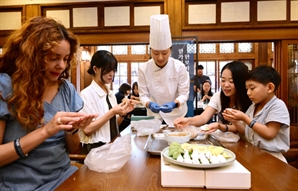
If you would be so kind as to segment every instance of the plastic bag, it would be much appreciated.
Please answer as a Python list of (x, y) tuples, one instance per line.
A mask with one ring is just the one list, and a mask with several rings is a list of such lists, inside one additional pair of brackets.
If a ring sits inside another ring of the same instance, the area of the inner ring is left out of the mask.
[(218, 141), (223, 142), (238, 142), (238, 141), (240, 138), (241, 137), (237, 134), (230, 132), (223, 132), (219, 130), (216, 131), (212, 133), (211, 133)]
[(137, 131), (137, 136), (145, 136), (156, 133), (157, 132), (160, 130), (160, 127), (162, 123), (161, 120), (157, 119), (154, 119), (150, 120), (141, 120), (136, 122), (134, 127)]
[(199, 132), (195, 126), (187, 126), (181, 129), (183, 132), (190, 132), (191, 134), (190, 140), (191, 139), (192, 139), (196, 138), (199, 134)]
[(117, 171), (122, 168), (129, 159), (131, 155), (132, 148), (131, 143), (131, 136), (132, 135), (128, 134), (127, 135), (119, 137), (112, 143), (111, 144), (107, 144), (97, 148), (94, 148), (89, 152), (84, 161), (84, 164), (86, 164), (90, 170), (106, 173), (113, 172)]

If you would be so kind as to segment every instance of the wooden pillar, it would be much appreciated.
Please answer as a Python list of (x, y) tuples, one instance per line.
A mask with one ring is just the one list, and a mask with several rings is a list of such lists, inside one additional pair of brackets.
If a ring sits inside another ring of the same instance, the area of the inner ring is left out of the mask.
[(33, 4), (31, 5), (25, 5), (25, 10), (24, 8), (25, 16), (25, 20), (27, 20), (33, 17), (37, 16), (41, 16), (41, 9), (40, 5)]
[(259, 43), (258, 44), (258, 65), (269, 65), (272, 63), (268, 63), (268, 55), (269, 57), (268, 50), (268, 43), (266, 42), (261, 42)]
[(182, 36), (182, 0), (168, 0), (165, 5), (167, 11), (166, 12), (169, 16), (170, 25), (171, 31), (171, 35), (174, 36)]

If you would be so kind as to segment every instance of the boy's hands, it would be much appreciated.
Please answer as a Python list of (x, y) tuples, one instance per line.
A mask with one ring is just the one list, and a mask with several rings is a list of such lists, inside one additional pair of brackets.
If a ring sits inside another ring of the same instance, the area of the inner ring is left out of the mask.
[(226, 108), (222, 114), (225, 120), (229, 121), (233, 123), (236, 121), (241, 120), (243, 120), (245, 116), (245, 114), (241, 111), (234, 109), (227, 108), (227, 110)]

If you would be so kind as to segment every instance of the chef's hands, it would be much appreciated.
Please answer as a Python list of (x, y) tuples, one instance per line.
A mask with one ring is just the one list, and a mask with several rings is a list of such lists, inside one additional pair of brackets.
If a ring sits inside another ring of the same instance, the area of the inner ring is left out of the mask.
[(170, 112), (175, 108), (176, 108), (176, 103), (173, 101), (169, 102), (168, 102), (164, 104), (161, 106), (160, 107), (157, 103), (153, 102), (150, 102), (148, 106), (149, 109), (151, 109), (151, 111), (155, 113), (159, 113), (159, 111), (161, 111), (165, 113), (169, 113)]
[(159, 113), (160, 109), (160, 106), (154, 102), (150, 102), (148, 106), (151, 111), (155, 113)]
[(176, 104), (173, 100), (172, 102), (168, 102), (164, 104), (160, 107), (160, 111), (165, 112), (163, 113), (168, 113), (172, 111), (176, 106)]

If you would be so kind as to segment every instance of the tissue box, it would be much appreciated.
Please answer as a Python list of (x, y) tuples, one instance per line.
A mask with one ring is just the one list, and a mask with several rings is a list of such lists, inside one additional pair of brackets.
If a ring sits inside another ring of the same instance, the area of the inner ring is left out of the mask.
[(251, 173), (243, 166), (236, 160), (235, 159), (234, 163), (228, 166), (218, 168), (210, 169), (205, 169), (205, 185), (208, 190), (208, 188), (225, 189), (249, 189), (251, 186)]
[(131, 127), (135, 127), (136, 123), (138, 123), (138, 121), (143, 120), (150, 120), (154, 119), (154, 116), (133, 116), (135, 115), (131, 116)]
[(205, 173), (203, 169), (188, 168), (170, 163), (164, 159), (162, 155), (161, 156), (161, 185), (164, 187), (204, 187), (205, 183)]
[(251, 173), (243, 166), (236, 160), (235, 160), (233, 164), (227, 166), (216, 168), (204, 169), (190, 168), (177, 165), (171, 163), (165, 160), (161, 154), (161, 185), (164, 187), (205, 187), (211, 189), (247, 189), (251, 188)]

